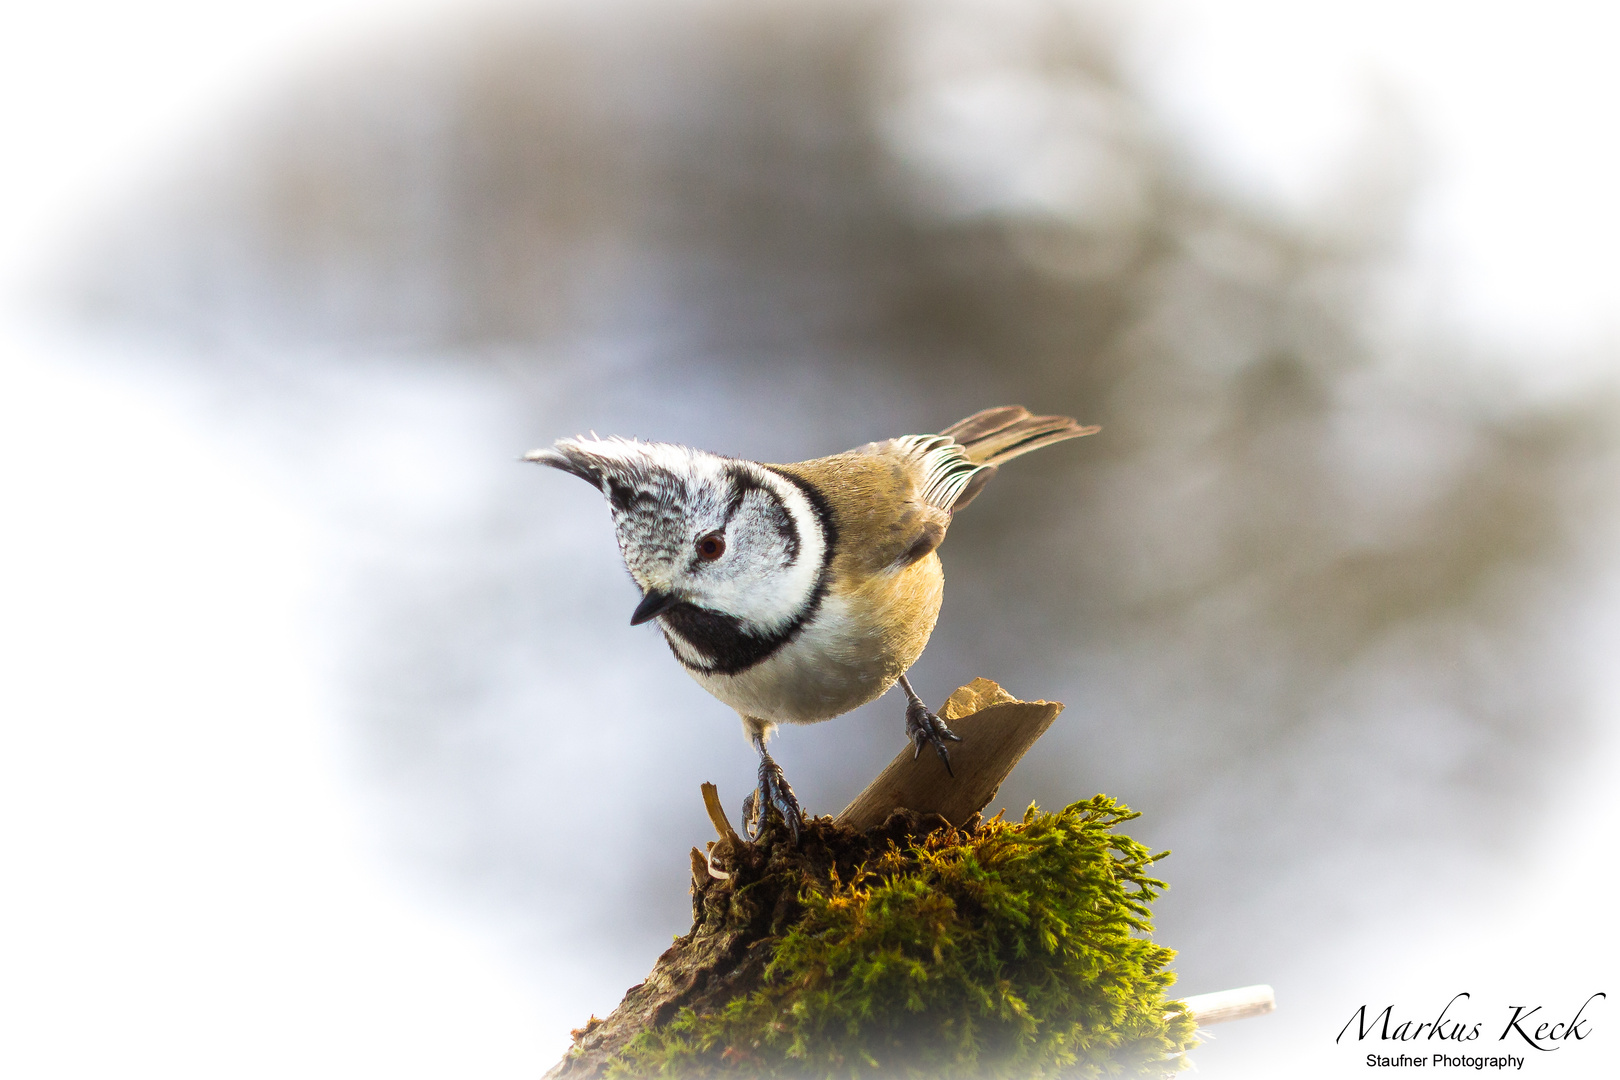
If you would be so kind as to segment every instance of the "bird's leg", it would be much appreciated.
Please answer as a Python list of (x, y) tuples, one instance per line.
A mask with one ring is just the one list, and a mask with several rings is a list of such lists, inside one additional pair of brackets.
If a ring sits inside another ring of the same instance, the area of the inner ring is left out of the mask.
[(760, 756), (758, 787), (745, 798), (743, 809), (743, 825), (750, 841), (757, 840), (762, 832), (769, 807), (775, 807), (781, 814), (793, 836), (795, 843), (799, 841), (802, 812), (793, 791), (786, 781), (781, 769), (765, 748), (765, 732), (757, 730), (750, 732), (750, 739)]
[(907, 678), (903, 674), (898, 681), (908, 700), (906, 715), (906, 733), (914, 745), (914, 761), (924, 744), (931, 744), (946, 767), (948, 774), (954, 778), (946, 741), (961, 742), (960, 737), (953, 733), (939, 716), (930, 710), (912, 688)]

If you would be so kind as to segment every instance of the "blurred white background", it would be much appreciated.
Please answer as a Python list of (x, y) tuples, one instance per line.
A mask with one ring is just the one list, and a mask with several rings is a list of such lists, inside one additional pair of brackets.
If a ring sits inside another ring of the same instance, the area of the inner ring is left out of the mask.
[[(1202, 1076), (1358, 1074), (1362, 1058), (1332, 1039), (1358, 1003), (1427, 1013), (1467, 989), (1486, 1018), (1527, 1000), (1570, 1011), (1616, 974), (1616, 681), (1620, 284), (1620, 16), (1597, 4), (1163, 2), (1116, 7), (1041, 3), (504, 6), (350, 2), (210, 5), (13, 4), (0, 37), (0, 492), (0, 1072), (8, 1076), (537, 1076), (591, 1012), (604, 1016), (687, 921), (685, 850), (706, 837), (696, 786), (713, 779), (735, 809), (752, 775), (735, 720), (686, 681), (654, 636), (624, 626), (634, 602), (593, 492), (513, 462), (529, 447), (590, 427), (783, 461), (936, 425), (1006, 399), (1104, 424), (1103, 436), (998, 482), (952, 532), (946, 617), (918, 676), (931, 699), (979, 673), (1071, 706), (1044, 760), (1002, 792), (1012, 808), (1109, 791), (1141, 811), (1140, 838), (1173, 850), (1159, 924), (1188, 994), (1271, 981), (1281, 1011), (1222, 1029), (1194, 1056)], [(781, 761), (812, 809), (834, 812), (896, 749), (901, 714), (892, 700), (781, 740)], [(1534, 1076), (1590, 1076), (1617, 1036), (1611, 1007), (1591, 1042), (1529, 1063)]]

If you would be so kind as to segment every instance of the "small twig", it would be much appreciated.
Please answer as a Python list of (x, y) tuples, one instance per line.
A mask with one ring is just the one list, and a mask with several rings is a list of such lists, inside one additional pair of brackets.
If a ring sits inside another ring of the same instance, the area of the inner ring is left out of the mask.
[(1199, 1027), (1262, 1015), (1275, 1011), (1276, 1006), (1274, 990), (1270, 985), (1261, 984), (1184, 998), (1183, 1005)]
[(731, 842), (734, 852), (744, 843), (731, 825), (725, 814), (720, 802), (716, 785), (706, 781), (700, 786), (707, 813), (721, 840)]

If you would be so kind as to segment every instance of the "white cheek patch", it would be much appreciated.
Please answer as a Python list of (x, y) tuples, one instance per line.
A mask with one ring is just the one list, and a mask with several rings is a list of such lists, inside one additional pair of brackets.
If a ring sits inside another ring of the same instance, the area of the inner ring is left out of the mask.
[(762, 635), (778, 632), (803, 615), (820, 582), (826, 553), (826, 540), (820, 519), (807, 497), (796, 485), (762, 468), (754, 475), (768, 491), (749, 492), (728, 527), (728, 552), (705, 591), (714, 607), (742, 619), (752, 630)]

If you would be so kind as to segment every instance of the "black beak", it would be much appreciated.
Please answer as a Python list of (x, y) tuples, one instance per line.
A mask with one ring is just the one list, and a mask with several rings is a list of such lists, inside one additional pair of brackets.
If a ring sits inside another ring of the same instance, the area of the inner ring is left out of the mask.
[(650, 589), (645, 595), (634, 611), (630, 623), (633, 626), (642, 624), (662, 614), (680, 602), (676, 596), (656, 589)]

